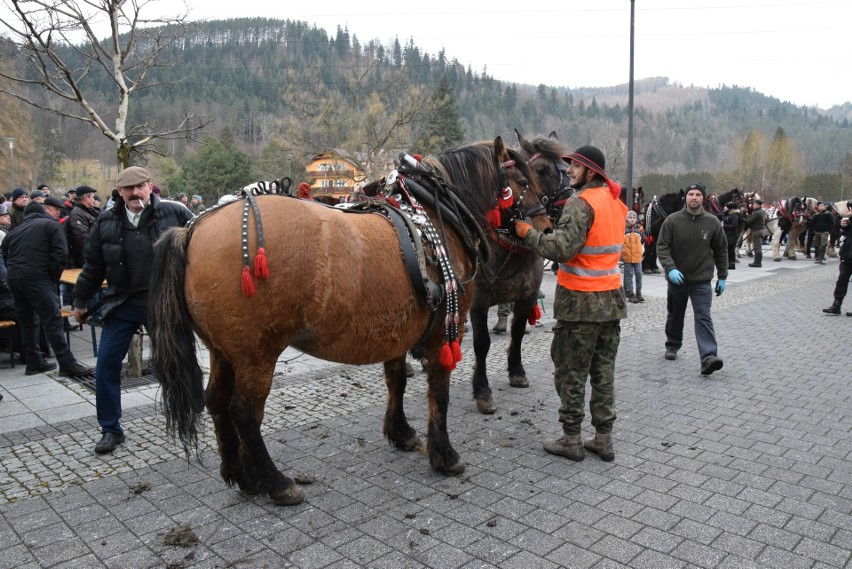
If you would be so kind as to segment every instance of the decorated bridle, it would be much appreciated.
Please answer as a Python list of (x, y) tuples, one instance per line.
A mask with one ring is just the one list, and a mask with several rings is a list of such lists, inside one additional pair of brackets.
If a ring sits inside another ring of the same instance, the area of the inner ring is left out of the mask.
[[(546, 194), (542, 196), (541, 201), (547, 211), (548, 216), (555, 225), (557, 223), (563, 208), (567, 200), (574, 192), (569, 183), (568, 166), (565, 161), (561, 159), (551, 161), (560, 176), (557, 188), (552, 196)], [(543, 156), (542, 152), (537, 152), (527, 159), (526, 163), (531, 166), (537, 160)]]

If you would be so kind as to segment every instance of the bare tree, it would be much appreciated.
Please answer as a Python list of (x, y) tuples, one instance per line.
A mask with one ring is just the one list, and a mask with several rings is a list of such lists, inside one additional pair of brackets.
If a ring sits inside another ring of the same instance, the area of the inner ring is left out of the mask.
[[(186, 14), (148, 19), (141, 16), (152, 0), (1, 0), (6, 9), (0, 19), (0, 23), (10, 33), (12, 54), (17, 64), (14, 69), (0, 69), (0, 75), (24, 87), (40, 87), (48, 95), (42, 99), (30, 99), (26, 93), (0, 87), (0, 92), (40, 109), (93, 125), (116, 145), (118, 166), (127, 167), (132, 153), (157, 152), (152, 143), (159, 139), (193, 138), (207, 123), (191, 114), (185, 115), (176, 125), (164, 126), (148, 123), (128, 124), (131, 96), (138, 91), (160, 86), (148, 78), (153, 68), (165, 66), (163, 51), (185, 34)], [(92, 101), (85, 91), (88, 81), (104, 74), (108, 77), (116, 92), (117, 107), (107, 108)], [(97, 21), (109, 26), (109, 36), (102, 40), (96, 34)], [(108, 123), (109, 113), (116, 113), (111, 127)]]
[(317, 69), (298, 74), (290, 72), (283, 95), (285, 106), (292, 112), (284, 129), (288, 139), (304, 154), (316, 153), (316, 149), (341, 150), (365, 173), (368, 179), (374, 179), (383, 174), (398, 150), (409, 147), (413, 142), (411, 127), (413, 122), (420, 118), (430, 105), (430, 93), (410, 80), (405, 69), (383, 65), (363, 55), (343, 71), (334, 89), (327, 87)]

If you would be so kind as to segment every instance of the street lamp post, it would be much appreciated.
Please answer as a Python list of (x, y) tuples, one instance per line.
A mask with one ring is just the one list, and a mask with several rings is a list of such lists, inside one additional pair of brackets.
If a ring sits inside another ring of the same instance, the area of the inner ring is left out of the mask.
[(8, 137), (7, 140), (9, 146), (10, 154), (10, 170), (13, 190), (17, 186), (16, 181), (14, 163), (14, 137)]

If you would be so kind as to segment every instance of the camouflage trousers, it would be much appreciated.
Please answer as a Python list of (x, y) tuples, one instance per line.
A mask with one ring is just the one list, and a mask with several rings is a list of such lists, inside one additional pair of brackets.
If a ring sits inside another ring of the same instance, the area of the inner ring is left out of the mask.
[(584, 413), (586, 380), (590, 379), (591, 391), (589, 404), (592, 424), (599, 432), (610, 432), (616, 418), (614, 380), (616, 357), (620, 340), (620, 320), (604, 322), (578, 322), (558, 321), (553, 328), (554, 337), (551, 347), (551, 356), (554, 363), (554, 383), (561, 402), (558, 419), (563, 425), (564, 432), (569, 435), (580, 435)]

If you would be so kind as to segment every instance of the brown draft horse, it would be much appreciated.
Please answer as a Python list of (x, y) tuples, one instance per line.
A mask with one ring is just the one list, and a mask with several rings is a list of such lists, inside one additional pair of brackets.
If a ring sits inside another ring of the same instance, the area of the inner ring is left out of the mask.
[[(172, 228), (156, 243), (151, 288), (159, 292), (149, 308), (153, 368), (162, 386), (167, 430), (180, 438), (187, 453), (195, 447), (205, 404), (213, 420), (221, 462), (221, 478), (248, 493), (267, 493), (277, 505), (301, 504), (305, 492), (275, 467), (260, 432), (277, 358), (288, 345), (322, 359), (357, 365), (383, 362), (388, 395), (383, 433), (396, 448), (408, 451), (418, 448), (421, 441), (406, 419), (403, 405), (406, 352), (418, 346), (428, 378), (427, 451), (432, 468), (445, 474), (460, 474), (466, 466), (449, 441), (447, 428), (450, 370), (442, 361), (442, 348), (446, 348), (445, 299), (437, 309), (437, 324), (430, 322), (436, 313), (423, 306), (401, 256), (401, 242), (388, 219), (381, 215), (349, 213), (312, 202), (281, 196), (259, 196), (255, 198), (262, 220), (268, 278), (256, 281), (256, 296), (247, 298), (241, 287), (240, 266), (246, 262), (241, 241), (243, 217), (247, 226), (247, 251), (258, 251), (257, 225), (232, 202), (200, 217), (192, 228)], [(534, 195), (515, 181), (514, 168), (503, 167), (510, 155), (499, 138), (491, 145), (456, 150), (453, 178), (445, 181), (466, 188), (457, 195), (482, 229), (507, 184), (515, 200), (533, 201)], [(458, 338), (463, 332), (464, 317), (471, 303), (477, 262), (467, 241), (445, 213), (439, 222), (434, 209), (424, 203), (425, 213), (443, 233), (446, 252), (425, 244), (426, 268), (433, 283), (441, 283), (439, 271), (451, 267), (458, 279)], [(210, 351), (210, 378), (205, 392), (202, 387), (203, 376), (196, 356), (195, 333)]]
[[(510, 345), (508, 351), (508, 368), (509, 384), (514, 387), (529, 387), (521, 355), (521, 343), (525, 334), (525, 326), (538, 301), (538, 296), (543, 276), (543, 262), (538, 255), (519, 246), (515, 240), (512, 220), (528, 218), (540, 229), (552, 227), (543, 202), (545, 198), (536, 175), (523, 154), (513, 149), (507, 149), (509, 157), (505, 173), (515, 177), (515, 183), (524, 188), (524, 193), (514, 199), (511, 206), (499, 209), (499, 221), (492, 221), (486, 232), (491, 252), (489, 262), (482, 263), (476, 278), (475, 290), (470, 310), (470, 318), (476, 362), (472, 380), (473, 397), (480, 413), (493, 414), (496, 410), (496, 403), (487, 377), (486, 360), (491, 344), (487, 321), (489, 308), (500, 303), (514, 303)], [(445, 151), (425, 160), (447, 179), (459, 179), (465, 169), (465, 149)], [(460, 191), (479, 191), (470, 188)]]

